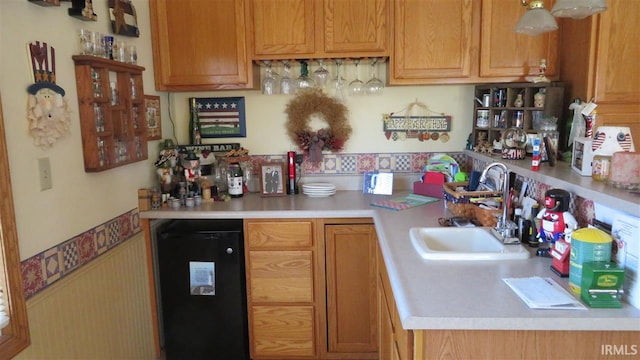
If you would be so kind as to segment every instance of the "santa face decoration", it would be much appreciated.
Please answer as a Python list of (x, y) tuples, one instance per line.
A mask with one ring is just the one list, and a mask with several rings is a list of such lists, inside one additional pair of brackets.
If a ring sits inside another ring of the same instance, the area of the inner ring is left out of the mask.
[(50, 148), (58, 139), (68, 134), (70, 126), (70, 111), (65, 97), (65, 90), (55, 84), (55, 49), (37, 41), (27, 44), (35, 83), (26, 88), (29, 94), (27, 113), (30, 134), (34, 139), (34, 143), (44, 149)]

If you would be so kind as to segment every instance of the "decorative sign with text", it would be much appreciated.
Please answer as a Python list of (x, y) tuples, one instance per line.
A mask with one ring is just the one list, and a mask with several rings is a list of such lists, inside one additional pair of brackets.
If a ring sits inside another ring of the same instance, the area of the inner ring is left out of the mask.
[(383, 119), (383, 130), (387, 139), (402, 140), (409, 138), (415, 138), (421, 141), (428, 140), (440, 140), (444, 142), (449, 140), (448, 132), (451, 132), (451, 116), (393, 116), (389, 114), (384, 114)]

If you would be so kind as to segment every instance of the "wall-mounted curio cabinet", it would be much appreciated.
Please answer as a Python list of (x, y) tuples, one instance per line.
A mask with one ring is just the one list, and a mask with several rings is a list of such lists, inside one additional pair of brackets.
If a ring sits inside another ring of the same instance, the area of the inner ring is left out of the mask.
[(77, 55), (72, 57), (75, 63), (75, 67), (85, 171), (90, 172), (97, 172), (143, 160), (148, 158), (144, 97), (142, 74), (144, 67), (86, 55)]
[(484, 84), (475, 86), (474, 101), (472, 144), (476, 150), (485, 146), (493, 146), (494, 142), (500, 141), (502, 133), (509, 127), (519, 127), (529, 134), (540, 133), (547, 131), (546, 125), (552, 118), (556, 118), (556, 129), (562, 132), (564, 127), (563, 108), (564, 84), (560, 82), (526, 83), (498, 83)]

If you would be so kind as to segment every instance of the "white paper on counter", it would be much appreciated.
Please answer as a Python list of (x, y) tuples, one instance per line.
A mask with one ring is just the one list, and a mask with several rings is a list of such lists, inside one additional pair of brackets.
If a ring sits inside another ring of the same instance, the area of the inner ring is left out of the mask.
[(536, 309), (588, 310), (587, 308), (551, 278), (531, 277), (526, 278), (506, 278), (502, 280), (531, 308)]

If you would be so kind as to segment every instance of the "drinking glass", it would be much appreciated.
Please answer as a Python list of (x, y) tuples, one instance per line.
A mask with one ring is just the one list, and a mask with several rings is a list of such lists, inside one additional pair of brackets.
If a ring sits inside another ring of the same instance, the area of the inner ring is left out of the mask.
[(341, 67), (343, 63), (343, 59), (335, 59), (336, 67), (336, 77), (331, 81), (331, 86), (334, 91), (334, 96), (337, 100), (342, 101), (344, 100), (344, 85), (346, 81), (341, 74)]
[(276, 92), (276, 79), (273, 73), (271, 61), (263, 61), (266, 67), (265, 73), (264, 77), (262, 81), (262, 93), (265, 95), (274, 95)]
[(381, 80), (377, 78), (376, 71), (376, 66), (379, 58), (371, 58), (371, 78), (367, 81), (366, 86), (366, 90), (367, 94), (378, 95), (382, 94), (384, 88), (384, 84)]
[(301, 71), (300, 75), (296, 80), (296, 90), (298, 91), (309, 88), (312, 88), (316, 86), (315, 82), (310, 76), (309, 78), (308, 64), (306, 60), (300, 60), (301, 66)]
[(358, 67), (360, 60), (361, 59), (354, 59), (355, 71), (355, 79), (349, 83), (349, 93), (352, 95), (361, 95), (364, 93), (365, 89), (364, 82), (358, 78)]
[(289, 95), (295, 93), (295, 85), (293, 80), (291, 77), (291, 65), (288, 60), (282, 60), (284, 67), (283, 74), (280, 80), (280, 90), (282, 94)]
[(315, 81), (318, 88), (325, 88), (323, 87), (327, 84), (330, 75), (328, 70), (323, 66), (324, 59), (318, 59), (317, 61), (320, 67), (313, 72), (313, 77)]

